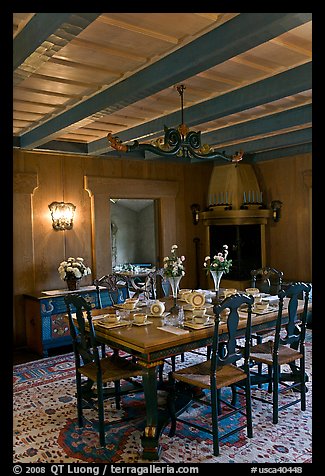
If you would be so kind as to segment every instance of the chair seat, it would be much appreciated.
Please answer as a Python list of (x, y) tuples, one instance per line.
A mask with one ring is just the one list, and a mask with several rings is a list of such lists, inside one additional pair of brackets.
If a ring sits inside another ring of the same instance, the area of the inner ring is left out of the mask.
[[(269, 365), (273, 365), (273, 355), (274, 341), (268, 341), (263, 343), (251, 347), (250, 354), (251, 359), (257, 362), (262, 362)], [(303, 357), (303, 355), (298, 351), (283, 345), (279, 345), (278, 360), (279, 365), (290, 363)]]
[[(210, 388), (210, 371), (211, 361), (204, 361), (204, 362), (178, 370), (179, 371), (172, 372), (172, 376), (178, 380), (201, 388)], [(245, 379), (247, 374), (241, 369), (231, 364), (220, 367), (217, 371), (217, 389), (222, 388), (230, 385)]]
[[(102, 382), (115, 381), (125, 379), (138, 376), (143, 375), (144, 371), (142, 367), (127, 360), (118, 356), (105, 357), (107, 358), (100, 359), (100, 363), (102, 371)], [(92, 362), (78, 368), (78, 371), (83, 375), (89, 378), (95, 382), (97, 378), (97, 368), (94, 362)]]

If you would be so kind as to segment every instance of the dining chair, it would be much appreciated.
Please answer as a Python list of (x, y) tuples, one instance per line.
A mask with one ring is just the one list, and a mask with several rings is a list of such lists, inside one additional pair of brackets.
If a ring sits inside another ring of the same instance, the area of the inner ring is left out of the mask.
[[(251, 286), (254, 288), (258, 288), (261, 293), (266, 293), (272, 295), (277, 295), (282, 288), (283, 276), (283, 272), (275, 268), (269, 267), (263, 267), (251, 271)], [(259, 330), (261, 331), (252, 332), (252, 341), (256, 340), (257, 345), (258, 344), (262, 343), (263, 339), (273, 334), (275, 330)], [(262, 372), (262, 365), (258, 364), (258, 371), (260, 375)]]
[[(110, 304), (111, 305), (123, 303), (125, 299), (125, 297), (129, 297), (129, 290), (127, 282), (122, 279), (121, 277), (114, 274), (108, 274), (98, 278), (94, 279), (93, 283), (96, 287), (97, 300), (99, 308), (103, 309), (101, 293), (101, 288), (106, 288), (109, 296)], [(106, 352), (106, 348), (105, 344), (102, 344), (102, 356), (104, 356)], [(118, 350), (113, 349), (114, 354), (118, 354)]]
[[(245, 428), (249, 438), (253, 438), (249, 357), (251, 326), (251, 311), (254, 297), (237, 293), (224, 299), (221, 304), (214, 306), (215, 322), (211, 353), (211, 359), (169, 373), (170, 389), (167, 401), (171, 420), (170, 437), (175, 435), (177, 421), (212, 435), (213, 441), (213, 452), (214, 456), (219, 456), (219, 441)], [(243, 351), (237, 348), (236, 339), (239, 316), (238, 310), (243, 304), (247, 305), (247, 319), (244, 339), (245, 343)], [(237, 405), (233, 405), (231, 401), (222, 398), (221, 390), (230, 386), (233, 392), (237, 392), (235, 384), (240, 382), (245, 385), (245, 397)], [(190, 418), (192, 406), (204, 406), (208, 405), (211, 409), (211, 424), (201, 424), (198, 416), (195, 423)], [(219, 336), (220, 314), (228, 308), (229, 312), (226, 322), (228, 333), (228, 337), (226, 341), (219, 342)], [(238, 424), (230, 429), (225, 428), (223, 433), (219, 432), (219, 425), (225, 418), (239, 413), (245, 416), (245, 423), (241, 420), (234, 419), (234, 425)], [(177, 409), (178, 403), (183, 400), (182, 408)], [(187, 419), (180, 417), (187, 410)], [(202, 389), (200, 393), (193, 390), (198, 388)], [(237, 366), (236, 363), (243, 362), (243, 366)], [(187, 396), (187, 403), (184, 407), (184, 400)], [(226, 411), (230, 407), (230, 411)]]
[(105, 287), (107, 289), (110, 300), (111, 305), (123, 303), (125, 299), (130, 297), (128, 285), (121, 277), (114, 274), (108, 274), (96, 279), (92, 282), (96, 287), (97, 298), (99, 306), (99, 308), (103, 308), (100, 290), (101, 287)]
[[(120, 409), (121, 396), (129, 393), (133, 393), (139, 391), (139, 386), (125, 390), (121, 387), (121, 380), (127, 380), (129, 385), (131, 378), (143, 376), (143, 369), (139, 366), (130, 361), (115, 354), (100, 358), (98, 350), (98, 343), (92, 320), (91, 305), (81, 296), (75, 294), (64, 297), (68, 315), (70, 332), (72, 339), (75, 360), (77, 409), (79, 427), (83, 427), (83, 401), (86, 400), (88, 405), (90, 404), (89, 391), (90, 384), (96, 384), (97, 396), (92, 392), (91, 399), (95, 398), (97, 402), (99, 429), (99, 438), (101, 446), (105, 446), (105, 429), (104, 424), (105, 420), (104, 407), (104, 385), (112, 382), (114, 385), (114, 393), (116, 408)], [(88, 380), (83, 384), (82, 377), (84, 377)], [(72, 316), (73, 312), (75, 312), (75, 321)]]
[[(305, 383), (306, 379), (305, 368), (305, 342), (306, 322), (308, 307), (309, 293), (311, 289), (311, 285), (301, 282), (292, 283), (286, 290), (279, 291), (279, 307), (274, 336), (274, 338), (265, 342), (251, 346), (250, 351), (251, 364), (263, 364), (267, 366), (267, 375), (266, 382), (269, 382), (268, 392), (273, 394), (271, 399), (256, 396), (252, 397), (264, 402), (272, 404), (273, 410), (273, 423), (277, 425), (279, 411), (300, 402), (302, 411), (306, 410), (306, 388)], [(299, 393), (299, 398), (294, 398), (279, 405), (279, 395), (292, 390)], [(284, 327), (282, 321), (282, 315), (285, 298), (288, 298), (288, 322)], [(304, 309), (299, 320), (297, 317), (298, 298), (302, 295), (304, 296)], [(281, 369), (284, 365), (289, 365), (291, 372), (281, 373)]]

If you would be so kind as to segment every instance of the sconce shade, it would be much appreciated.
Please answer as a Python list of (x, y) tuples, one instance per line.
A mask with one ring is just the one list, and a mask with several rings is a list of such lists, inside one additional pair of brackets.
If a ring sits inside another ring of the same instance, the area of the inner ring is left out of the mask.
[(74, 211), (75, 213), (76, 206), (71, 203), (59, 202), (53, 202), (48, 206), (51, 212), (52, 220), (52, 225), (55, 230), (68, 230), (72, 229), (73, 225)]
[(193, 224), (196, 225), (199, 223), (199, 219), (200, 205), (195, 203), (191, 205), (192, 216), (193, 220)]

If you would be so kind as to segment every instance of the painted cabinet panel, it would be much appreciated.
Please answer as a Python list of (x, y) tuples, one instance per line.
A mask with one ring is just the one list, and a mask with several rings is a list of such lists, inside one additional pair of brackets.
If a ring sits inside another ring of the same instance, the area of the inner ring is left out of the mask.
[[(57, 291), (45, 291), (42, 296), (24, 295), (25, 307), (26, 329), (27, 347), (45, 357), (48, 356), (49, 349), (65, 346), (71, 344), (71, 339), (69, 329), (68, 322), (65, 316), (67, 312), (64, 300), (64, 296), (70, 292), (67, 291), (63, 292)], [(78, 290), (78, 294), (80, 294), (91, 304), (92, 308), (100, 308), (95, 286), (89, 286)], [(103, 288), (100, 291), (101, 295), (102, 307), (111, 306), (111, 301), (107, 289)]]

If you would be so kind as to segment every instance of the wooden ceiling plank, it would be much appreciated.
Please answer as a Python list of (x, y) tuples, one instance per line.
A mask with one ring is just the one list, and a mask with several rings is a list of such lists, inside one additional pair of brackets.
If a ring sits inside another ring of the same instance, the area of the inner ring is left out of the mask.
[(311, 49), (307, 48), (304, 48), (297, 45), (291, 43), (291, 42), (284, 40), (280, 38), (275, 38), (271, 40), (271, 43), (284, 47), (292, 51), (296, 52), (305, 56), (309, 59), (313, 58), (312, 57), (312, 53)]
[(75, 69), (90, 71), (107, 73), (108, 74), (116, 77), (120, 77), (122, 73), (122, 72), (113, 71), (110, 69), (95, 65), (89, 62), (85, 63), (80, 63), (80, 61), (76, 61), (72, 59), (68, 59), (62, 56), (57, 55), (51, 59), (51, 63), (55, 64), (69, 67), (73, 67)]
[(169, 35), (165, 35), (156, 31), (151, 30), (129, 23), (114, 19), (108, 16), (101, 15), (98, 20), (103, 23), (123, 29), (131, 32), (140, 34), (145, 36), (163, 41), (169, 43), (177, 45), (179, 41), (178, 38)]
[(144, 62), (149, 60), (149, 58), (134, 53), (130, 53), (126, 51), (115, 48), (111, 48), (102, 44), (83, 39), (79, 38), (75, 38), (71, 43), (71, 46), (75, 46), (81, 48), (89, 49), (103, 52), (109, 56), (116, 56), (121, 58), (129, 59), (133, 61)]
[[(21, 141), (24, 147), (30, 147), (48, 141), (52, 134), (85, 117), (95, 113), (102, 108), (109, 106), (113, 111), (132, 103), (195, 74), (207, 68), (211, 67), (258, 45), (298, 25), (310, 20), (311, 14), (301, 13), (288, 14), (284, 13), (259, 14), (251, 14), (243, 13), (217, 28), (208, 32), (192, 42), (177, 50), (141, 71), (77, 105), (24, 135)], [(201, 51), (197, 61), (193, 62), (193, 51)], [(224, 45), (216, 51), (211, 51), (211, 44)], [(172, 67), (175, 63), (179, 66), (177, 71)], [(250, 32), (243, 38), (242, 31)]]

